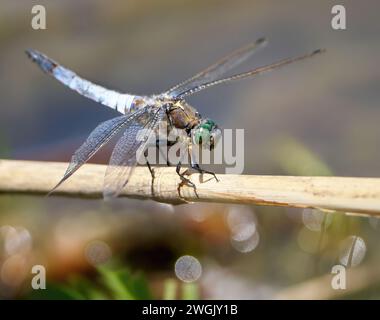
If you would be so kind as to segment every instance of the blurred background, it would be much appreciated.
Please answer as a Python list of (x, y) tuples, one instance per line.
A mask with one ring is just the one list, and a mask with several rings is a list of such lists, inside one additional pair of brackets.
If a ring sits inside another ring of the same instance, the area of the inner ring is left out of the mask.
[[(66, 161), (97, 124), (115, 116), (113, 111), (78, 95), (42, 73), (24, 54), (25, 48), (33, 48), (43, 52), (88, 79), (107, 87), (136, 94), (158, 93), (194, 74), (228, 52), (265, 35), (270, 44), (237, 70), (242, 71), (319, 48), (327, 48), (325, 55), (252, 79), (208, 90), (188, 99), (202, 114), (214, 119), (222, 128), (245, 128), (245, 174), (292, 175), (326, 175), (379, 177), (380, 167), (379, 55), (380, 51), (378, 14), (380, 6), (378, 1), (315, 1), (289, 0), (280, 5), (278, 1), (165, 0), (59, 1), (20, 1), (2, 0), (0, 6), (0, 157), (8, 159)], [(119, 199), (113, 203), (91, 200), (0, 195), (0, 298), (134, 299), (147, 298), (269, 299), (278, 298), (304, 298), (306, 292), (314, 298), (380, 298), (379, 247), (380, 233), (378, 220), (311, 210), (207, 204), (190, 204), (175, 207), (150, 201)], [(347, 281), (347, 290), (325, 292), (330, 285), (331, 267), (338, 263), (352, 268)], [(331, 7), (336, 4), (344, 5), (347, 13), (347, 30), (336, 31), (331, 28)], [(36, 264), (46, 266), (47, 290), (31, 290), (31, 267)], [(47, 30), (33, 30), (31, 9), (34, 4), (44, 5), (47, 12)], [(110, 148), (90, 161), (107, 164)], [(357, 287), (351, 286), (354, 278), (362, 279)]]

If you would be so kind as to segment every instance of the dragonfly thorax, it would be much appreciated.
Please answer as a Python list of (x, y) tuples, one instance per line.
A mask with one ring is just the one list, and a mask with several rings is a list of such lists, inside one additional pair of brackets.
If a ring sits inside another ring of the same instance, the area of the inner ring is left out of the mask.
[(176, 128), (181, 129), (185, 129), (189, 137), (191, 137), (194, 144), (199, 145), (207, 149), (212, 150), (220, 136), (220, 130), (214, 121), (207, 119), (202, 119), (199, 113), (191, 106), (183, 100), (174, 102), (171, 106), (169, 113), (170, 121)]
[(194, 108), (184, 101), (176, 101), (170, 106), (169, 111), (170, 122), (178, 129), (185, 129), (189, 132), (196, 126), (200, 123), (200, 116), (198, 112)]

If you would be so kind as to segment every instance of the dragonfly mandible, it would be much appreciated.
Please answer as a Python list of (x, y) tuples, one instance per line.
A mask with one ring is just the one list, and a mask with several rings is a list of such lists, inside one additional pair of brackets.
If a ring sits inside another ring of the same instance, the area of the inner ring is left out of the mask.
[[(146, 148), (150, 137), (157, 129), (162, 121), (166, 121), (168, 127), (181, 130), (184, 134), (181, 141), (187, 148), (191, 168), (201, 173), (211, 174), (217, 179), (216, 175), (212, 172), (202, 169), (192, 155), (192, 146), (195, 144), (205, 148), (213, 149), (221, 130), (214, 121), (200, 116), (196, 109), (186, 102), (185, 98), (201, 91), (217, 85), (251, 77), (317, 55), (325, 50), (316, 50), (307, 54), (293, 58), (289, 58), (245, 72), (226, 77), (221, 77), (227, 72), (249, 58), (256, 50), (264, 46), (267, 42), (263, 37), (256, 41), (241, 48), (229, 54), (195, 75), (160, 94), (141, 96), (110, 90), (82, 78), (72, 71), (59, 64), (40, 52), (33, 50), (26, 50), (27, 54), (42, 70), (81, 95), (113, 109), (123, 114), (101, 123), (92, 131), (86, 141), (76, 150), (64, 175), (51, 192), (57, 188), (74, 173), (118, 133), (122, 133), (114, 148), (105, 174), (103, 193), (105, 198), (117, 197), (128, 182), (138, 161), (137, 150)], [(181, 159), (176, 165), (176, 171), (183, 181), (194, 187), (196, 186), (181, 172)], [(137, 139), (137, 135), (144, 128), (144, 137)], [(153, 178), (154, 173), (148, 161), (148, 166)]]

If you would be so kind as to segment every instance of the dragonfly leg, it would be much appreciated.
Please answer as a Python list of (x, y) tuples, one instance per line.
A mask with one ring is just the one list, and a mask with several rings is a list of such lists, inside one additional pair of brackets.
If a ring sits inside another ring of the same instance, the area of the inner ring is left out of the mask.
[(144, 153), (144, 155), (146, 162), (147, 165), (149, 170), (152, 177), (152, 180), (154, 180), (155, 176), (154, 170), (151, 166), (148, 160), (147, 155), (147, 150), (145, 150)]
[[(181, 159), (177, 164), (176, 167), (176, 172), (180, 177), (182, 181), (182, 183), (178, 185), (178, 191), (180, 195), (180, 187), (185, 183), (192, 187), (193, 187), (195, 195), (199, 198), (199, 194), (198, 196), (196, 185), (182, 173), (180, 172), (182, 164), (182, 160), (185, 154), (186, 153), (182, 154)], [(189, 153), (189, 144), (187, 147)]]
[(167, 152), (168, 150), (167, 154), (168, 152), (167, 157), (167, 166), (169, 166), (169, 167), (173, 165), (169, 160), (169, 148), (173, 146), (178, 143), (178, 139), (179, 141), (178, 136), (175, 141), (171, 141), (167, 140)]
[[(173, 125), (170, 115), (170, 111), (171, 111), (168, 107), (166, 110), (166, 114), (168, 122), (170, 129), (170, 131), (173, 127)], [(169, 132), (169, 127), (168, 130)]]
[(176, 167), (176, 173), (180, 176), (181, 180), (191, 186), (196, 190), (196, 188), (195, 184), (182, 173), (180, 171), (182, 166), (181, 162), (178, 162), (177, 166)]
[(201, 168), (200, 167), (197, 161), (195, 156), (193, 154), (192, 149), (192, 145), (189, 141), (188, 143), (188, 154), (190, 158), (191, 167), (194, 171), (195, 170), (201, 174), (205, 174), (203, 173), (209, 174), (213, 176), (218, 183), (219, 181), (219, 179), (217, 178), (215, 173)]
[[(171, 130), (174, 128), (172, 120), (170, 116), (170, 112), (172, 109), (172, 107), (168, 105), (166, 109), (166, 113), (168, 124), (166, 131), (166, 144), (167, 148), (171, 147), (172, 146), (178, 142), (178, 136), (175, 141), (172, 141), (168, 140), (169, 135)], [(161, 153), (160, 146), (160, 140), (156, 140), (156, 146), (159, 150)], [(168, 151), (166, 157), (167, 161), (166, 162), (167, 166), (171, 166), (172, 165), (169, 160), (168, 157)]]
[(166, 165), (168, 166), (172, 166), (172, 165), (169, 160), (168, 149), (167, 150), (166, 155), (164, 152), (161, 147), (164, 144), (166, 144), (167, 149), (168, 148), (172, 146), (178, 142), (176, 141), (161, 140), (157, 139), (156, 142), (156, 148), (159, 152), (166, 160)]
[[(175, 141), (167, 140), (161, 140), (157, 139), (156, 142), (156, 147), (163, 157), (165, 157), (166, 161), (166, 165), (170, 167), (174, 165), (169, 161), (169, 148), (173, 146), (178, 143), (178, 136)], [(166, 148), (167, 154), (165, 155), (162, 149), (160, 147), (164, 144), (166, 144)]]
[(213, 175), (213, 176), (218, 183), (219, 181), (219, 180), (214, 172), (202, 169), (197, 163), (192, 163), (191, 166), (191, 168), (195, 170), (201, 174), (205, 174), (204, 173), (208, 174)]
[(154, 191), (154, 186), (155, 174), (154, 170), (151, 166), (148, 160), (147, 155), (147, 150), (145, 150), (144, 153), (144, 155), (146, 162), (147, 165), (149, 170), (152, 177), (151, 188), (151, 193), (154, 197), (155, 192)]

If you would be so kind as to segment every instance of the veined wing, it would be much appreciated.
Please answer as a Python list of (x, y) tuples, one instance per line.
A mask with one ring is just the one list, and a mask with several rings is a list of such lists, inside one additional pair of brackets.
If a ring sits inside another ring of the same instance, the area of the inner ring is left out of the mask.
[(160, 122), (166, 114), (165, 109), (161, 108), (147, 107), (147, 112), (141, 114), (137, 117), (127, 126), (123, 135), (119, 140), (116, 145), (111, 156), (110, 161), (105, 174), (104, 183), (104, 189), (103, 194), (105, 199), (117, 197), (128, 182), (133, 171), (151, 138), (154, 134)]
[(144, 108), (129, 115), (125, 115), (114, 118), (107, 121), (103, 122), (94, 129), (89, 136), (85, 142), (76, 151), (72, 157), (69, 165), (63, 177), (53, 189), (48, 193), (50, 194), (56, 189), (76, 171), (86, 162), (103, 146), (118, 132), (124, 127), (138, 117), (144, 112)]
[(176, 97), (182, 99), (186, 97), (213, 86), (221, 84), (230, 82), (235, 80), (239, 80), (252, 77), (263, 73), (271, 71), (294, 62), (303, 60), (314, 56), (321, 53), (325, 52), (325, 50), (320, 49), (314, 51), (311, 53), (301, 56), (293, 58), (284, 59), (278, 62), (265, 66), (254, 69), (246, 72), (233, 75), (232, 76), (204, 83), (189, 89), (183, 92)]
[(105, 88), (82, 78), (72, 71), (60, 65), (45, 55), (35, 50), (27, 50), (26, 53), (44, 72), (52, 76), (65, 85), (79, 93), (79, 94), (102, 104), (122, 113), (128, 113), (135, 97), (134, 95), (124, 94), (111, 90)]
[(226, 72), (237, 66), (246, 60), (258, 49), (262, 47), (266, 44), (266, 40), (263, 38), (261, 38), (256, 41), (233, 52), (217, 61), (217, 62), (208, 67), (192, 77), (184, 81), (169, 89), (166, 93), (174, 97), (178, 96), (192, 88), (199, 86), (199, 85), (216, 79), (222, 75)]

